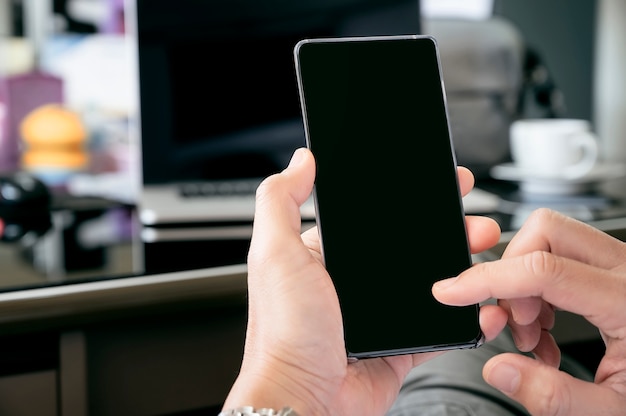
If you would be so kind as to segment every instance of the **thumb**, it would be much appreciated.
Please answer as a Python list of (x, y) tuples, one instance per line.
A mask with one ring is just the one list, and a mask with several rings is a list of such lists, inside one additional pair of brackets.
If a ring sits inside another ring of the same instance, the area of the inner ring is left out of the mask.
[(301, 219), (299, 207), (303, 204), (311, 193), (315, 177), (315, 162), (312, 154), (307, 148), (299, 148), (294, 153), (288, 167), (280, 173), (272, 175), (264, 180), (257, 189), (253, 233), (249, 255), (255, 259), (259, 256), (268, 259), (275, 259), (278, 254), (285, 252), (285, 247), (292, 247), (301, 243)]
[(496, 356), (486, 363), (483, 370), (483, 376), (486, 382), (506, 395), (519, 402), (534, 416), (567, 416), (598, 414), (614, 415), (622, 414), (624, 407), (624, 401), (615, 391), (598, 385), (581, 380), (532, 358), (516, 354), (509, 353)]

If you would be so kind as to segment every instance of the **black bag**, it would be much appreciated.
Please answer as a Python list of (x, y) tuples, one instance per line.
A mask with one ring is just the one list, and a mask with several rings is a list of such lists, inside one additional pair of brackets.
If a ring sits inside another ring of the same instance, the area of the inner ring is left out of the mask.
[(439, 47), (453, 142), (458, 164), (470, 168), (478, 179), (487, 177), (490, 168), (498, 164), (510, 161), (509, 128), (514, 120), (524, 117), (555, 117), (558, 92), (539, 56), (525, 45), (522, 35), (510, 21), (500, 17), (494, 17), (485, 20), (441, 19), (423, 19), (423, 32), (434, 36)]

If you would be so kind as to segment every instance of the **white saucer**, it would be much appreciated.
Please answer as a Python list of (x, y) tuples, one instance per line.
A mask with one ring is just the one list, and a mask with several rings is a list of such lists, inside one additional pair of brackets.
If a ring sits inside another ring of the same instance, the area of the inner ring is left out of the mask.
[(593, 184), (619, 178), (626, 175), (626, 164), (603, 162), (596, 165), (587, 175), (575, 179), (571, 179), (560, 176), (541, 176), (532, 171), (521, 169), (512, 163), (501, 164), (493, 167), (490, 171), (491, 176), (496, 179), (506, 180), (520, 182), (520, 190), (527, 193), (538, 194), (567, 195), (579, 193), (587, 191)]

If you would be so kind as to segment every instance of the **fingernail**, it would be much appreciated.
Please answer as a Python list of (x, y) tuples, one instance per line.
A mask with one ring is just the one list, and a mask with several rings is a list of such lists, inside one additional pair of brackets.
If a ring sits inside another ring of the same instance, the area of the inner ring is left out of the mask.
[(519, 370), (515, 367), (506, 363), (498, 363), (490, 371), (486, 380), (490, 385), (506, 394), (511, 394), (517, 391), (520, 381), (521, 376)]
[(439, 281), (434, 284), (434, 289), (439, 290), (444, 290), (456, 283), (458, 279), (457, 277), (452, 277), (454, 278), (450, 278)]
[(288, 167), (294, 167), (300, 164), (304, 159), (305, 152), (305, 148), (298, 148), (294, 152), (290, 161)]

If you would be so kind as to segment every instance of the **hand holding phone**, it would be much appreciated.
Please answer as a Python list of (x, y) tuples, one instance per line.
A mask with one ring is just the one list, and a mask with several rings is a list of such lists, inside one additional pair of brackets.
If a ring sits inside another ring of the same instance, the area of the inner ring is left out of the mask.
[(456, 275), (472, 265), (458, 181), (436, 41), (430, 36), (407, 35), (379, 37), (309, 39), (297, 43), (294, 52), (307, 144), (318, 161), (315, 191), (316, 216), (325, 264), (335, 286), (342, 310), (346, 348), (350, 357), (363, 358), (440, 350), (477, 347), (483, 340), (478, 321), (478, 305), (455, 307), (443, 306), (432, 297), (431, 288), (435, 281)]

